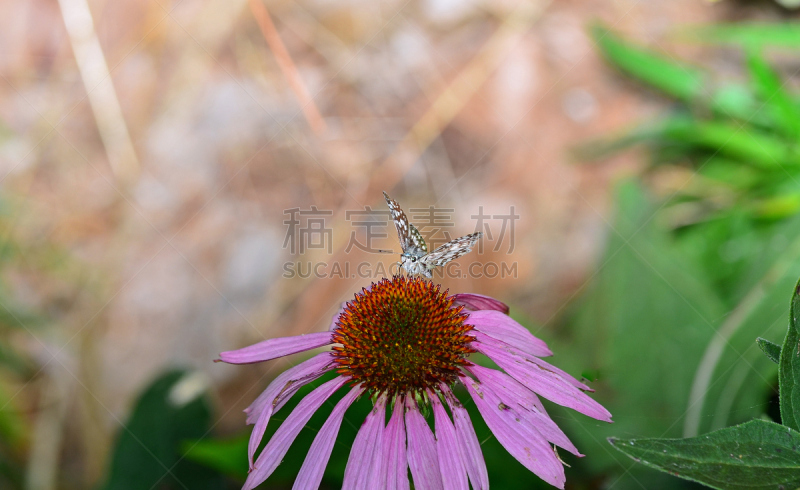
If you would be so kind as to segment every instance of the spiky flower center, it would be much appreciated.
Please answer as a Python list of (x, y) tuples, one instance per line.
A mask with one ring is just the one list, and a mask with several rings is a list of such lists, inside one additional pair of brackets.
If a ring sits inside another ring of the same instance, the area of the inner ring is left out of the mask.
[(453, 300), (430, 281), (418, 277), (394, 276), (391, 280), (385, 279), (373, 284), (370, 290), (363, 289), (345, 308), (340, 316), (333, 334), (335, 360), (339, 363), (338, 372), (352, 378), (354, 382), (376, 392), (389, 394), (420, 393), (430, 390), (438, 390), (441, 383), (451, 384), (459, 375), (461, 366), (469, 364), (465, 357), (474, 351), (468, 344), (475, 339), (468, 334), (474, 327), (464, 323), (466, 315), (461, 313), (461, 307), (452, 308)]

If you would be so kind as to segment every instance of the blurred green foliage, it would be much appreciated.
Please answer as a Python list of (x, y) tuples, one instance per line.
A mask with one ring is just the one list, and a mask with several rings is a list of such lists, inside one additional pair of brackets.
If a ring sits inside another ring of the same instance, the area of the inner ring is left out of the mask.
[(614, 425), (598, 424), (560, 409), (554, 410), (584, 453), (588, 481), (598, 477), (614, 488), (684, 488), (692, 484), (651, 471), (607, 450), (606, 437), (691, 437), (765, 415), (774, 396), (778, 367), (758, 349), (755, 338), (780, 339), (785, 331), (788, 314), (787, 294), (800, 274), (800, 154), (797, 143), (800, 132), (800, 100), (762, 56), (763, 48), (771, 44), (794, 47), (800, 38), (800, 25), (785, 24), (763, 37), (765, 26), (721, 26), (682, 33), (681, 39), (700, 39), (741, 45), (748, 83), (716, 84), (711, 72), (629, 42), (598, 24), (591, 31), (603, 56), (621, 72), (677, 101), (671, 114), (614, 138), (586, 145), (579, 150), (583, 158), (597, 158), (637, 145), (645, 146), (649, 159), (644, 181), (657, 183), (671, 172), (684, 176), (683, 183), (661, 197), (638, 180), (620, 184), (616, 197), (616, 213), (606, 251), (591, 282), (565, 318), (553, 351), (571, 353), (558, 361), (572, 372), (591, 370), (600, 373), (594, 396), (614, 414)]
[[(0, 488), (23, 488), (25, 459), (30, 431), (28, 420), (22, 413), (23, 408), (19, 404), (20, 400), (16, 396), (21, 386), (31, 380), (36, 374), (34, 364), (20, 346), (18, 340), (38, 333), (46, 322), (45, 316), (20, 305), (12, 292), (10, 285), (4, 279), (0, 284)], [(12, 211), (13, 205), (4, 196), (0, 196), (0, 267), (5, 271), (24, 269), (26, 265), (49, 274), (58, 269), (61, 256), (51, 248), (31, 247), (15, 233)]]
[(194, 441), (189, 447), (201, 442), (209, 435), (212, 421), (211, 410), (202, 379), (181, 370), (172, 370), (163, 374), (152, 383), (137, 400), (129, 420), (119, 433), (112, 457), (107, 482), (101, 487), (105, 490), (192, 489), (218, 489), (225, 488), (222, 475), (212, 469), (199, 465), (184, 457), (184, 445), (189, 441)]
[(800, 282), (797, 282), (792, 293), (788, 328), (782, 346), (758, 337), (757, 343), (771, 361), (779, 365), (779, 389), (781, 425), (762, 419), (757, 419), (690, 438), (648, 438), (626, 439), (608, 438), (609, 443), (636, 462), (675, 476), (700, 483), (719, 490), (738, 489), (767, 489), (798, 488), (800, 480), (800, 432), (797, 432), (800, 412), (800, 354), (796, 351), (800, 338), (798, 331), (800, 300)]

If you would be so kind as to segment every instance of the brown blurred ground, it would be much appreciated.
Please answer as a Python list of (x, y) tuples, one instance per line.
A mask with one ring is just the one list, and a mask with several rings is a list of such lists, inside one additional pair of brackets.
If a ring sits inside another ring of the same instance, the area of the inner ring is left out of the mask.
[[(80, 17), (61, 14), (80, 10), (84, 0), (0, 2), (0, 171), (9, 236), (23, 244), (23, 261), (4, 272), (18, 302), (49, 314), (48, 326), (17, 335), (18, 346), (32, 353), (41, 370), (30, 384), (14, 386), (14, 403), (45, 437), (30, 442), (34, 465), (79, 487), (101, 478), (110, 441), (137, 390), (167, 365), (186, 365), (200, 369), (217, 388), (221, 433), (240, 429), (241, 411), (270, 377), (269, 367), (244, 369), (211, 363), (217, 353), (265, 338), (325, 329), (333, 311), (369, 281), (282, 279), (282, 263), (294, 259), (284, 248), (286, 208), (332, 209), (333, 256), (311, 254), (302, 260), (392, 261), (394, 257), (343, 252), (351, 229), (343, 214), (367, 205), (384, 210), (380, 190), (387, 190), (406, 208), (434, 205), (456, 209), (454, 234), (471, 232), (479, 205), (489, 212), (518, 211), (514, 252), (510, 256), (485, 254), (480, 259), (518, 262), (518, 278), (446, 280), (448, 288), (492, 294), (546, 324), (581, 289), (603, 245), (609, 217), (609, 191), (613, 178), (636, 169), (636, 154), (599, 166), (575, 166), (569, 156), (573, 145), (618, 130), (661, 111), (665, 103), (613, 74), (598, 57), (585, 28), (596, 18), (638, 40), (659, 47), (672, 28), (731, 17), (775, 15), (764, 6), (732, 11), (730, 5), (698, 1), (535, 2), (452, 0), (362, 2), (281, 1), (265, 4), (321, 119), (316, 131), (261, 33), (247, 1), (91, 2), (87, 5), (113, 82), (112, 93), (88, 84), (76, 61), (73, 46), (92, 37)], [(681, 47), (680, 57), (708, 56), (694, 47)], [(380, 247), (397, 249), (393, 230)], [(71, 39), (64, 20), (75, 24)]]

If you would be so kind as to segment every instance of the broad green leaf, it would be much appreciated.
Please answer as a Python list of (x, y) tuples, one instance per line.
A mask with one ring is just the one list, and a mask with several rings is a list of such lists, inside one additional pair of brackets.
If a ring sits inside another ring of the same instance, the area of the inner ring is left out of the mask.
[(139, 398), (128, 421), (121, 430), (112, 457), (109, 477), (103, 488), (107, 490), (146, 490), (154, 488), (172, 490), (189, 488), (214, 490), (224, 488), (220, 474), (182, 458), (181, 444), (186, 440), (207, 438), (211, 422), (211, 410), (198, 378), (183, 371), (175, 370), (164, 374), (151, 384)]
[(795, 286), (792, 294), (789, 321), (789, 327), (782, 347), (779, 368), (779, 385), (781, 418), (784, 425), (796, 430), (800, 427), (800, 321), (798, 317), (800, 313), (800, 281)]
[(757, 344), (768, 358), (777, 364), (780, 358), (781, 346), (763, 338), (760, 337), (756, 339)]
[(772, 113), (777, 119), (776, 126), (782, 129), (787, 136), (795, 138), (800, 134), (800, 115), (794, 103), (784, 89), (784, 84), (760, 54), (758, 50), (750, 49), (747, 57), (749, 69), (753, 80), (753, 84), (761, 100), (765, 104), (773, 109)]
[(698, 482), (722, 490), (735, 490), (739, 489), (764, 490), (794, 489), (800, 486), (800, 434), (782, 425), (762, 420), (754, 420), (737, 426), (726, 428), (697, 437), (686, 439), (639, 439), (623, 440), (610, 438), (609, 442), (617, 449), (636, 461), (678, 477)]
[(692, 28), (683, 30), (677, 33), (676, 37), (683, 40), (716, 43), (724, 43), (735, 44), (747, 47), (761, 47), (766, 46), (787, 47), (791, 48), (800, 47), (800, 22), (774, 22), (758, 24), (754, 23), (746, 24), (720, 24)]
[(625, 40), (600, 24), (596, 24), (591, 29), (592, 36), (605, 57), (613, 64), (622, 71), (660, 90), (673, 97), (686, 101), (690, 101), (702, 95), (704, 80), (703, 72), (693, 67), (676, 62), (669, 58), (638, 46)]

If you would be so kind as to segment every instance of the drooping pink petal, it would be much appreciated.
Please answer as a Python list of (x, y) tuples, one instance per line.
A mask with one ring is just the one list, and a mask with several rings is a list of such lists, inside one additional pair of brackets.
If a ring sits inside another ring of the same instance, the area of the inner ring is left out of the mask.
[(482, 337), (478, 334), (475, 338), (480, 337), (479, 341), (495, 347), (513, 356), (519, 357), (546, 370), (556, 374), (573, 386), (583, 391), (594, 392), (590, 387), (576, 379), (564, 371), (533, 355), (531, 355), (507, 343), (499, 343), (493, 339)]
[(404, 402), (402, 398), (396, 398), (394, 408), (390, 420), (385, 429), (382, 456), (384, 462), (383, 469), (385, 473), (386, 490), (409, 490), (410, 486), (408, 475), (408, 464), (406, 452), (406, 432), (404, 422)]
[(347, 304), (346, 302), (342, 302), (341, 306), (337, 312), (333, 317), (331, 323), (329, 327), (329, 331), (333, 331), (335, 328), (340, 316), (346, 308)]
[(273, 405), (273, 411), (277, 411), (301, 387), (309, 382), (313, 381), (330, 370), (334, 362), (331, 352), (322, 352), (288, 369), (275, 378), (265, 390), (244, 411), (247, 415), (246, 424), (253, 424), (267, 404)]
[(435, 438), (425, 419), (420, 412), (415, 401), (409, 395), (406, 399), (406, 410), (405, 419), (408, 445), (407, 450), (407, 458), (414, 482), (416, 488), (427, 490), (443, 490), (443, 485), (440, 473)]
[(462, 450), (462, 459), (474, 490), (489, 490), (489, 485), (488, 474), (480, 446), (468, 413), (449, 388), (444, 387), (443, 389), (452, 413), (457, 438)]
[(331, 344), (331, 332), (318, 332), (309, 334), (271, 339), (260, 342), (238, 350), (222, 352), (219, 359), (225, 362), (233, 364), (244, 364), (261, 362), (270, 360), (296, 353), (301, 352)]
[(431, 400), (435, 423), (437, 453), (442, 480), (444, 490), (461, 490), (469, 488), (467, 476), (461, 454), (463, 448), (458, 442), (454, 426), (438, 397), (432, 395)]
[(510, 407), (515, 411), (516, 422), (528, 424), (532, 430), (540, 433), (548, 441), (553, 443), (578, 456), (582, 456), (577, 449), (553, 420), (545, 413), (539, 409), (540, 403), (535, 394), (511, 377), (497, 370), (475, 365), (466, 368), (479, 380), (484, 392), (491, 391), (503, 405)]
[(273, 380), (270, 384), (245, 412), (247, 413), (247, 424), (255, 423), (248, 446), (249, 467), (253, 469), (253, 458), (262, 438), (272, 414), (277, 411), (304, 385), (319, 378), (329, 370), (333, 362), (333, 358), (329, 352), (323, 352), (287, 370)]
[(508, 314), (509, 308), (507, 305), (491, 297), (472, 293), (461, 293), (453, 295), (455, 306), (464, 306), (464, 309), (472, 311), (489, 310), (493, 310)]
[(563, 466), (550, 445), (539, 433), (531, 430), (524, 424), (510, 425), (506, 412), (510, 409), (502, 404), (489, 390), (485, 390), (483, 385), (469, 378), (461, 378), (482, 416), (495, 437), (508, 452), (528, 469), (548, 483), (558, 488), (564, 489), (565, 477)]
[(372, 410), (366, 418), (353, 443), (346, 467), (342, 486), (342, 490), (368, 490), (372, 488), (385, 488), (385, 474), (382, 470), (383, 460), (383, 443), (386, 397), (381, 395), (375, 403)]
[(498, 311), (477, 311), (470, 313), (465, 322), (474, 326), (477, 330), (494, 339), (516, 347), (534, 356), (543, 357), (553, 356), (553, 354), (544, 341), (534, 336), (523, 326), (508, 316)]
[(533, 362), (533, 357), (529, 359), (511, 348), (501, 348), (481, 342), (472, 342), (472, 347), (488, 357), (515, 379), (532, 391), (556, 403), (573, 409), (579, 412), (596, 419), (611, 422), (611, 414), (601, 405), (554, 371), (546, 369)]
[(337, 403), (329, 417), (317, 434), (307, 454), (293, 486), (293, 490), (313, 490), (318, 489), (324, 474), (325, 469), (328, 462), (345, 413), (349, 407), (364, 390), (360, 387), (355, 387)]
[(497, 339), (477, 330), (473, 330), (468, 333), (475, 338), (471, 345), (475, 349), (480, 351), (479, 346), (491, 347), (499, 351), (505, 352), (512, 356), (516, 356), (533, 364), (550, 368), (548, 370), (557, 374), (567, 382), (573, 386), (583, 391), (593, 392), (594, 390), (565, 372), (543, 361), (538, 357), (518, 348), (510, 343)]
[(288, 416), (267, 444), (256, 461), (254, 470), (249, 475), (242, 490), (251, 490), (267, 479), (274, 471), (280, 463), (298, 434), (320, 406), (337, 390), (347, 382), (348, 378), (340, 376), (321, 385), (305, 397)]

